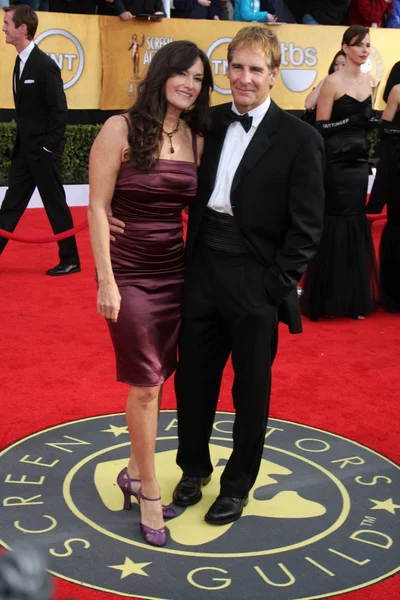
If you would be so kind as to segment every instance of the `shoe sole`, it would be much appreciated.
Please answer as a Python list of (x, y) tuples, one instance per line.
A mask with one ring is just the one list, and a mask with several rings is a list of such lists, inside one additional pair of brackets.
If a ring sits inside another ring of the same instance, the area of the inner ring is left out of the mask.
[[(202, 498), (202, 493), (200, 490), (200, 494), (198, 498), (193, 501), (184, 502), (180, 501), (175, 501), (175, 499), (173, 499), (173, 504), (177, 505), (175, 506), (186, 507), (195, 505), (199, 503)], [(202, 487), (206, 486), (210, 481), (211, 479), (211, 475), (204, 479), (204, 480), (201, 486)]]

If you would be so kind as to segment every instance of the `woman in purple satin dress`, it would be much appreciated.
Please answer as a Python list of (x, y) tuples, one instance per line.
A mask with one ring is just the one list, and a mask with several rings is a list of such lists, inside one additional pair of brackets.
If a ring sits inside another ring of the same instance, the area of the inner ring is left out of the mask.
[[(181, 211), (194, 199), (197, 185), (197, 166), (203, 149), (203, 136), (209, 125), (209, 98), (212, 87), (212, 72), (206, 55), (192, 42), (176, 41), (165, 46), (157, 52), (140, 87), (137, 102), (126, 114), (112, 117), (107, 121), (93, 144), (90, 156), (89, 178), (90, 182), (89, 222), (91, 242), (97, 270), (98, 287), (97, 310), (107, 319), (116, 355), (118, 381), (129, 384), (126, 413), (131, 445), (131, 454), (127, 467), (121, 471), (117, 481), (124, 495), (124, 508), (129, 509), (132, 495), (138, 500), (141, 513), (140, 532), (148, 543), (161, 547), (167, 542), (164, 518), (173, 516), (174, 510), (161, 505), (154, 460), (158, 413), (163, 384), (176, 368), (183, 273), (183, 244)], [(114, 216), (125, 223), (124, 234), (116, 234), (111, 246), (107, 217), (110, 207)]]

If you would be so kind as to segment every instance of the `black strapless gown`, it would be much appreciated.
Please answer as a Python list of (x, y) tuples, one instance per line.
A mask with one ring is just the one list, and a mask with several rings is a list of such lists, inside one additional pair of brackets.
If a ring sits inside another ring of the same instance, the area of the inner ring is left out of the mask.
[[(121, 165), (111, 205), (115, 217), (125, 222), (125, 234), (115, 234), (116, 241), (111, 243), (110, 250), (113, 271), (121, 296), (121, 306), (117, 324), (107, 319), (116, 355), (118, 381), (138, 386), (156, 386), (162, 384), (175, 370), (177, 362), (177, 346), (180, 324), (184, 263), (184, 253), (182, 211), (195, 197), (197, 185), (197, 163), (193, 162), (159, 159), (153, 171), (149, 173), (138, 170), (128, 162)], [(193, 147), (196, 156), (195, 139), (193, 135)]]
[[(365, 214), (369, 170), (366, 137), (366, 132), (359, 126), (351, 126), (325, 139), (326, 163), (325, 180), (325, 208), (324, 227), (320, 247), (316, 255), (309, 265), (304, 278), (301, 302), (303, 313), (314, 321), (324, 317), (354, 317), (358, 315), (366, 315), (374, 311), (377, 305), (378, 279), (376, 262), (370, 224)], [(370, 96), (361, 102), (345, 94), (334, 102), (331, 121), (336, 122), (363, 111), (371, 102)]]
[[(367, 214), (379, 214), (387, 204), (387, 222), (382, 233), (379, 250), (381, 301), (383, 308), (389, 312), (400, 312), (400, 137), (394, 135), (392, 139), (385, 139), (381, 144), (381, 156), (376, 177), (367, 208)], [(393, 123), (400, 128), (400, 111), (395, 116)]]

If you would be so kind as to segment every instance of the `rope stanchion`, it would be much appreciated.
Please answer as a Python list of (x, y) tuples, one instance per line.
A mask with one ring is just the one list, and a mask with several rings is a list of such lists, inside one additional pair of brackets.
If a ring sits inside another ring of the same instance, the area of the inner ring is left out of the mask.
[(88, 221), (86, 220), (79, 225), (71, 229), (58, 234), (40, 237), (31, 237), (23, 236), (16, 234), (0, 229), (0, 237), (3, 237), (9, 240), (26, 243), (48, 243), (60, 241), (79, 233), (88, 227)]

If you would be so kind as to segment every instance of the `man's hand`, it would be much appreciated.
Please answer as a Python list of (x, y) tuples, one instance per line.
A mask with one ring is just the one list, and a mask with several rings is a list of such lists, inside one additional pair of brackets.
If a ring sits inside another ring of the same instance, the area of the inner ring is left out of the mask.
[(211, 4), (211, 0), (197, 0), (198, 4), (201, 6), (205, 7), (209, 7)]
[(273, 23), (277, 21), (277, 16), (270, 13), (268, 13), (268, 23)]
[(107, 213), (107, 218), (109, 223), (110, 231), (110, 240), (115, 242), (115, 238), (112, 234), (112, 233), (116, 233), (123, 234), (124, 232), (125, 224), (124, 222), (119, 220), (112, 216), (112, 212), (111, 208), (108, 208)]
[(125, 21), (135, 18), (134, 17), (129, 11), (125, 11), (119, 15), (122, 20)]
[(165, 13), (161, 11), (157, 11), (153, 14), (156, 15), (160, 15), (160, 18), (156, 19), (152, 19), (153, 22), (162, 22), (163, 18), (165, 17)]

